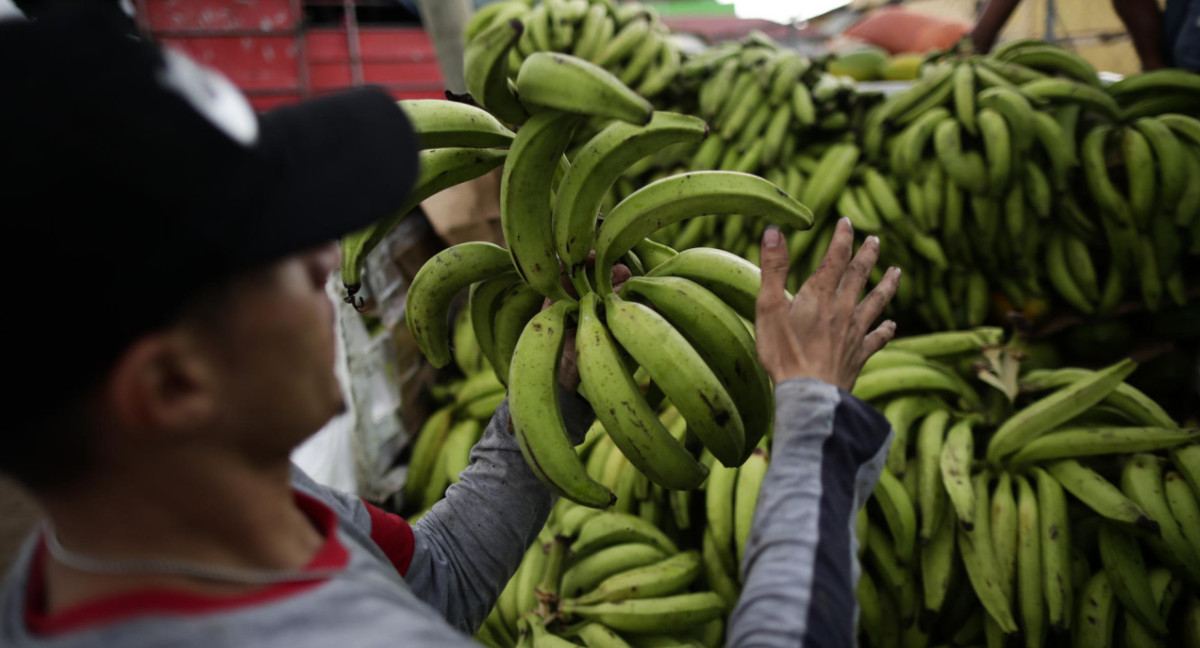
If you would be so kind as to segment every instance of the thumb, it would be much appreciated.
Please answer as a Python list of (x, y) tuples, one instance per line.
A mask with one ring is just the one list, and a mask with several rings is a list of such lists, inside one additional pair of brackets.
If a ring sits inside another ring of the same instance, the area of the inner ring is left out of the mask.
[(773, 311), (788, 304), (785, 288), (788, 266), (788, 253), (781, 231), (776, 227), (770, 226), (765, 230), (762, 240), (760, 252), (761, 287), (756, 306), (759, 315)]

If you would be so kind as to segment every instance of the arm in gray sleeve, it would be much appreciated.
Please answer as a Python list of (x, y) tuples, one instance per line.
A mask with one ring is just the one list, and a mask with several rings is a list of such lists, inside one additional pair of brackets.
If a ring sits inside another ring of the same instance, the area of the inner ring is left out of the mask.
[(855, 532), (856, 512), (868, 499), (884, 463), (892, 435), (888, 421), (868, 405), (832, 385), (812, 379), (793, 379), (777, 385), (775, 428), (771, 462), (764, 480), (742, 564), (747, 581), (728, 624), (728, 646), (846, 647), (855, 645), (858, 612), (856, 586), (860, 571)]
[[(543, 526), (556, 498), (528, 468), (514, 436), (508, 432), (510, 419), (507, 400), (497, 410), (481, 439), (471, 452), (469, 465), (460, 482), (450, 486), (444, 499), (436, 504), (414, 527), (415, 545), (413, 559), (404, 577), (417, 596), (440, 611), (451, 624), (472, 635), (483, 622), (508, 580), (515, 572), (525, 552)], [(567, 427), (574, 441), (580, 442), (595, 416), (585, 401), (577, 395), (560, 390), (559, 397)]]

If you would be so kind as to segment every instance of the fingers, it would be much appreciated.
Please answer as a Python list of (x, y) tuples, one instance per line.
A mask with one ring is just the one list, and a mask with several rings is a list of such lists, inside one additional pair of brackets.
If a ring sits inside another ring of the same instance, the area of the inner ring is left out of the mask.
[(836, 225), (835, 231), (827, 251), (815, 273), (805, 283), (804, 289), (826, 295), (831, 295), (837, 290), (850, 259), (853, 243), (853, 229), (848, 219), (842, 217)]
[(865, 337), (861, 349), (859, 358), (857, 364), (857, 368), (861, 368), (870, 357), (880, 350), (894, 337), (896, 330), (896, 326), (893, 321), (887, 320)]
[(632, 272), (625, 264), (617, 264), (613, 266), (610, 274), (611, 282), (615, 289), (619, 289), (626, 281), (632, 277)]
[(838, 288), (839, 295), (843, 300), (852, 304), (857, 303), (858, 299), (867, 283), (870, 273), (878, 259), (879, 253), (879, 239), (875, 236), (869, 236), (865, 241), (849, 264)]
[(574, 335), (568, 335), (564, 342), (564, 347), (559, 369), (559, 381), (561, 386), (569, 391), (576, 391), (580, 383), (580, 376), (578, 370)]
[(761, 286), (756, 305), (758, 320), (762, 321), (764, 315), (787, 307), (788, 301), (785, 290), (788, 267), (788, 252), (781, 233), (778, 228), (772, 226), (767, 228), (763, 235), (760, 252)]
[(857, 306), (854, 316), (854, 323), (851, 334), (855, 336), (859, 335), (877, 319), (896, 293), (901, 273), (899, 268), (892, 267), (885, 273), (883, 278), (867, 296)]

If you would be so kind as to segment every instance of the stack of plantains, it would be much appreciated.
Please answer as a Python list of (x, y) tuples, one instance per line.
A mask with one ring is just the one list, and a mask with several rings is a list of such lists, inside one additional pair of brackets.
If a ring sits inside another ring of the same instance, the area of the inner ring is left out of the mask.
[[(859, 588), (862, 634), (869, 646), (1006, 645), (1141, 646), (1196, 645), (1200, 631), (1200, 429), (1181, 427), (1149, 398), (1123, 381), (1136, 367), (1127, 360), (1098, 371), (1071, 368), (1022, 371), (1016, 347), (1003, 345), (999, 329), (978, 329), (901, 338), (871, 360), (853, 391), (885, 413), (896, 435), (876, 492), (858, 517), (859, 552), (864, 566)], [(575, 451), (587, 474), (616, 496), (605, 512), (562, 499), (479, 634), (486, 644), (509, 648), (522, 638), (538, 645), (568, 641), (589, 646), (716, 646), (742, 584), (741, 560), (769, 459), (770, 434), (762, 439), (742, 466), (725, 467), (704, 448), (673, 404), (663, 400), (656, 409), (658, 421), (709, 474), (696, 489), (675, 489), (659, 484), (627, 458), (608, 430), (598, 421)], [(414, 453), (414, 463), (442, 459)]]
[[(1037, 41), (1015, 41), (984, 57), (959, 49), (929, 57), (915, 86), (881, 103), (827, 81), (816, 65), (791, 89), (799, 101), (777, 102), (785, 94), (776, 71), (798, 56), (784, 53), (771, 56), (752, 75), (745, 67), (768, 50), (761, 38), (715, 48), (683, 63), (673, 106), (715, 121), (722, 141), (710, 138), (697, 148), (667, 151), (632, 168), (642, 178), (624, 178), (616, 187), (629, 189), (662, 173), (686, 169), (723, 168), (761, 174), (796, 196), (814, 212), (815, 227), (790, 237), (794, 289), (816, 268), (838, 216), (850, 218), (860, 233), (883, 238), (885, 261), (906, 269), (896, 314), (937, 331), (982, 325), (1000, 304), (1030, 313), (1046, 313), (1047, 303), (1081, 315), (1109, 315), (1133, 299), (1152, 311), (1189, 302), (1188, 276), (1194, 277), (1200, 248), (1200, 185), (1184, 181), (1200, 171), (1200, 78), (1174, 69), (1136, 75), (1103, 89), (1092, 66), (1072, 52)], [(681, 223), (655, 236), (675, 248), (713, 246), (755, 260), (761, 227), (734, 217)], [(824, 132), (799, 117), (808, 97), (840, 91), (853, 108), (821, 113), (848, 126), (849, 132)], [(743, 87), (734, 92), (717, 93), (736, 64)], [(754, 120), (741, 115), (753, 104)], [(730, 97), (714, 110), (716, 96)], [(794, 116), (785, 129), (783, 112)], [(751, 75), (760, 85), (749, 91)]]
[[(1016, 41), (985, 57), (951, 52), (927, 61), (923, 78), (909, 91), (893, 97), (871, 116), (861, 139), (866, 159), (885, 179), (867, 201), (858, 201), (859, 212), (875, 211), (909, 245), (890, 260), (912, 266), (912, 287), (902, 294), (901, 307), (914, 306), (931, 328), (944, 329), (978, 325), (986, 314), (986, 294), (997, 288), (1020, 308), (1029, 298), (1055, 298), (1082, 314), (1111, 313), (1124, 300), (1137, 295), (1151, 311), (1159, 309), (1164, 293), (1178, 305), (1186, 304), (1185, 252), (1200, 255), (1200, 189), (1183, 183), (1188, 168), (1199, 160), (1198, 121), (1185, 114), (1154, 115), (1141, 108), (1122, 108), (1115, 98), (1151, 93), (1200, 97), (1200, 83), (1194, 75), (1173, 71), (1138, 75), (1104, 90), (1091, 66), (1071, 52), (1036, 41)], [(940, 244), (938, 250), (904, 230), (932, 235)], [(854, 219), (854, 205), (847, 203), (846, 215)]]
[[(630, 50), (596, 65), (586, 20), (657, 33), (652, 12), (578, 1), (530, 5), (510, 2), (473, 25), (464, 71), (474, 104), (445, 101), (400, 102), (420, 134), (422, 170), (411, 200), (396, 215), (344, 240), (343, 278), (353, 295), (364, 256), (420, 199), (502, 166), (501, 218), (507, 246), (461, 243), (431, 258), (410, 285), (405, 321), (433, 365), (456, 363), (465, 376), (421, 432), (413, 452), (409, 506), (419, 514), (456, 478), (489, 410), (507, 394), (518, 442), (532, 469), (562, 500), (479, 635), (491, 645), (718, 645), (742, 583), (741, 558), (771, 449), (772, 387), (756, 358), (752, 330), (760, 274), (751, 259), (763, 221), (783, 225), (796, 265), (793, 288), (816, 266), (837, 215), (851, 218), (860, 233), (879, 233), (889, 261), (906, 269), (897, 309), (914, 312), (933, 329), (967, 329), (899, 339), (870, 361), (854, 391), (887, 416), (897, 434), (878, 488), (860, 517), (862, 632), (868, 645), (1200, 645), (1200, 431), (1180, 426), (1154, 401), (1125, 382), (1135, 365), (1127, 359), (1100, 370), (1023, 367), (1021, 341), (1004, 345), (1000, 328), (979, 328), (997, 291), (1012, 300), (1059, 299), (1082, 312), (1105, 312), (1134, 292), (1151, 309), (1156, 293), (1183, 302), (1200, 202), (1177, 170), (1197, 162), (1200, 125), (1177, 98), (1200, 95), (1193, 81), (1169, 72), (1136, 76), (1105, 91), (1078, 57), (1041, 43), (1017, 43), (985, 58), (958, 51), (930, 58), (915, 88), (874, 105), (759, 36), (679, 63), (653, 109)], [(560, 358), (569, 338), (575, 345), (583, 395), (599, 419), (579, 447), (569, 438), (558, 402)], [(741, 98), (712, 110), (718, 74), (763, 95), (749, 108)], [(788, 136), (768, 146), (764, 136), (777, 119)], [(633, 274), (617, 292), (611, 273), (619, 263)], [(522, 50), (534, 14), (547, 28)], [(452, 326), (450, 304), (464, 290), (470, 297)], [(665, 37), (654, 53), (668, 64), (675, 58)]]
[(1200, 430), (1182, 428), (1153, 401), (1123, 381), (1136, 367), (1129, 359), (1098, 371), (1070, 368), (1021, 372), (1016, 351), (999, 345), (998, 328), (902, 337), (870, 360), (853, 392), (880, 409), (893, 425), (895, 439), (873, 499), (860, 514), (858, 534), (865, 568), (859, 587), (863, 631), (872, 645), (1164, 646), (1200, 641), (1200, 544), (1197, 499), (1200, 494)]
[[(537, 52), (554, 52), (570, 54), (613, 72), (621, 82), (650, 100), (665, 91), (674, 82), (681, 67), (683, 55), (652, 7), (635, 2), (617, 3), (611, 0), (546, 0), (534, 3), (521, 0), (504, 0), (486, 5), (473, 15), (464, 32), (464, 38), (468, 45), (480, 39), (487, 40), (483, 34), (502, 25), (520, 25), (516, 46), (507, 50), (504, 68), (513, 79), (526, 58)], [(468, 86), (469, 90), (478, 101), (476, 90)]]

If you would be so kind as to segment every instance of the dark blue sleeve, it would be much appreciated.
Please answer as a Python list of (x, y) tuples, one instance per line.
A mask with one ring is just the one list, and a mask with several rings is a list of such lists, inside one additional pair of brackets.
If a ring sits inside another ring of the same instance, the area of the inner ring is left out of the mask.
[(743, 561), (745, 587), (731, 617), (727, 635), (729, 646), (847, 647), (855, 645), (858, 610), (855, 590), (860, 571), (856, 556), (855, 516), (874, 488), (891, 442), (891, 427), (881, 414), (846, 392), (818, 380), (795, 379), (776, 386), (775, 434), (771, 462), (764, 481)]

